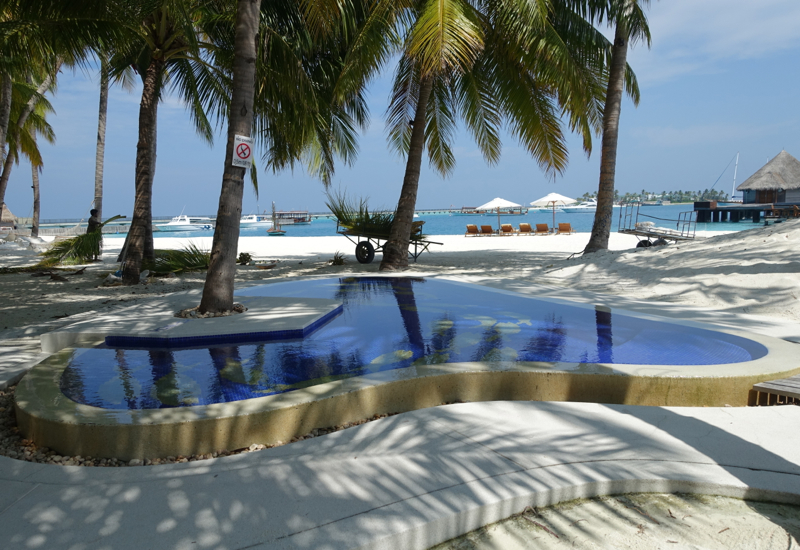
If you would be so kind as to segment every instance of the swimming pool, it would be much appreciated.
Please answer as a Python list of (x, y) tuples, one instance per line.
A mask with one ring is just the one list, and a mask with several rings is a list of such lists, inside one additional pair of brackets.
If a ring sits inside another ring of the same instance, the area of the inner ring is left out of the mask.
[(379, 372), (405, 379), (433, 365), (472, 363), (490, 364), (499, 369), (527, 363), (545, 363), (562, 372), (614, 374), (616, 365), (713, 365), (743, 363), (766, 356), (765, 345), (731, 334), (643, 318), (604, 308), (548, 301), (451, 281), (402, 277), (349, 277), (276, 283), (238, 291), (237, 296), (297, 296), (341, 300), (344, 312), (304, 338), (188, 348), (129, 349), (105, 347), (73, 350), (59, 382), (61, 392), (75, 402), (104, 409), (157, 409), (198, 406), (247, 400)]

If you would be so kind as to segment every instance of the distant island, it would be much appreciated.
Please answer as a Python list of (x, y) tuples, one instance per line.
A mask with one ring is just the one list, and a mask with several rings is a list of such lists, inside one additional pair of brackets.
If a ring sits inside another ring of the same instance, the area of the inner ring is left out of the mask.
[[(699, 201), (712, 201), (725, 202), (730, 200), (729, 195), (724, 192), (711, 189), (706, 189), (702, 191), (663, 191), (659, 193), (648, 191), (643, 189), (640, 193), (627, 193), (620, 195), (619, 191), (615, 190), (614, 203), (629, 203), (634, 202), (657, 201), (674, 204), (681, 203), (691, 203)], [(588, 201), (597, 198), (597, 192), (586, 193), (577, 199), (580, 201)]]

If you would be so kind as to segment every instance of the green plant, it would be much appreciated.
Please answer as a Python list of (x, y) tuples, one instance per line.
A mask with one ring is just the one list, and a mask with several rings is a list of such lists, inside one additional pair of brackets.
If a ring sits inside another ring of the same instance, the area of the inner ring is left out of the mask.
[(78, 264), (90, 262), (100, 255), (102, 243), (102, 227), (110, 222), (125, 217), (118, 215), (107, 220), (95, 231), (63, 240), (55, 242), (51, 248), (41, 254), (44, 259), (39, 263), (45, 266), (50, 266), (60, 264)]
[(331, 265), (344, 265), (345, 263), (345, 258), (344, 254), (339, 251), (335, 251), (333, 258), (329, 261)]
[(328, 193), (326, 205), (337, 219), (340, 226), (350, 231), (364, 234), (381, 235), (389, 235), (394, 218), (394, 212), (386, 211), (369, 211), (366, 199), (359, 199), (357, 203), (348, 198), (345, 192), (340, 193)]
[(237, 263), (240, 265), (245, 265), (249, 264), (252, 260), (252, 255), (248, 253), (244, 252), (243, 252), (241, 253), (240, 253), (237, 259)]
[(148, 269), (157, 274), (178, 273), (207, 270), (210, 259), (210, 252), (199, 249), (195, 244), (191, 243), (183, 249), (179, 250), (155, 250), (155, 260), (152, 265), (143, 265)]

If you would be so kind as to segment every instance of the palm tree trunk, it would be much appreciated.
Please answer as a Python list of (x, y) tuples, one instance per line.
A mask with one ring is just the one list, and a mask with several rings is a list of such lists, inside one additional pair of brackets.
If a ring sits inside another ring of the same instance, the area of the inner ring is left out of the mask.
[(233, 76), (233, 84), (227, 145), (221, 191), (209, 266), (199, 309), (200, 313), (230, 311), (233, 306), (233, 295), (244, 183), (246, 169), (232, 166), (235, 135), (250, 136), (252, 130), (255, 87), (256, 36), (258, 31), (260, 0), (238, 0), (236, 13)]
[[(10, 116), (12, 95), (12, 79), (10, 73), (3, 73), (0, 82), (0, 143), (2, 147), (0, 157), (0, 161), (5, 160), (6, 148), (6, 138)], [(0, 204), (3, 204), (3, 197), (0, 197)]]
[(427, 104), (432, 90), (433, 82), (433, 76), (423, 76), (420, 86), (410, 142), (409, 152), (403, 184), (389, 238), (383, 246), (383, 257), (379, 270), (382, 271), (403, 269), (408, 267), (408, 249), (417, 195), (423, 153), (425, 146), (425, 128)]
[[(21, 113), (16, 123), (17, 129), (22, 129), (29, 116), (33, 111), (38, 100), (38, 96), (44, 94), (50, 87), (62, 64), (62, 60), (58, 58), (53, 72), (48, 75), (39, 86), (36, 91), (37, 95), (32, 96)], [(5, 159), (3, 167), (2, 175), (0, 175), (0, 204), (4, 203), (4, 198), (10, 176), (13, 163), (12, 161), (14, 156), (9, 154)], [(1, 135), (5, 138), (5, 133)]]
[(608, 244), (613, 215), (613, 205), (618, 137), (621, 102), (624, 89), (624, 80), (628, 45), (627, 26), (619, 20), (616, 25), (604, 114), (601, 156), (601, 167), (596, 211), (590, 239), (583, 253), (589, 253), (608, 248)]
[(38, 237), (39, 230), (40, 210), (40, 191), (39, 168), (31, 164), (32, 172), (33, 203), (33, 213), (31, 235), (33, 237)]
[(103, 184), (104, 156), (105, 141), (109, 86), (109, 82), (107, 73), (108, 69), (108, 62), (105, 56), (101, 54), (100, 86), (99, 110), (96, 155), (95, 178), (94, 203), (94, 208), (98, 211), (97, 218), (102, 220)]
[(156, 126), (160, 78), (164, 61), (154, 58), (146, 69), (139, 114), (139, 137), (137, 145), (135, 195), (134, 210), (129, 231), (126, 255), (123, 270), (123, 282), (128, 285), (138, 284), (148, 233), (152, 236), (152, 189), (153, 185)]

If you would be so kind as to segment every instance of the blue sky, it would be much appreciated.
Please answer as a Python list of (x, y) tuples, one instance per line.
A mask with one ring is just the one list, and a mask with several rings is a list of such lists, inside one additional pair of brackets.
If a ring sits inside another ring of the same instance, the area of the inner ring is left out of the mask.
[[(619, 191), (709, 189), (739, 150), (738, 180), (739, 184), (783, 149), (800, 158), (800, 10), (798, 0), (663, 0), (652, 2), (648, 11), (653, 39), (652, 49), (636, 44), (628, 59), (638, 76), (643, 96), (637, 109), (627, 100), (622, 109), (616, 181)], [(564, 174), (550, 181), (509, 135), (505, 139), (500, 164), (487, 167), (467, 133), (460, 132), (455, 148), (457, 165), (453, 175), (444, 180), (424, 165), (417, 204), (420, 209), (482, 204), (497, 196), (525, 204), (553, 191), (572, 197), (596, 190), (599, 176), (600, 140), (596, 138), (594, 152), (588, 160), (577, 137), (569, 138), (570, 165)], [(98, 93), (97, 76), (65, 72), (52, 102), (57, 113), (49, 118), (58, 138), (55, 146), (41, 145), (45, 166), (41, 177), (42, 219), (87, 217), (93, 196)], [(216, 214), (224, 159), (224, 138), (219, 136), (212, 148), (196, 136), (183, 105), (170, 96), (160, 105), (157, 164), (154, 187), (154, 215)], [(371, 205), (393, 207), (398, 199), (405, 163), (387, 148), (383, 115), (387, 104), (390, 73), (370, 88), (371, 126), (361, 139), (359, 155), (353, 167), (339, 166), (332, 186), (346, 190), (350, 195), (369, 197)], [(132, 215), (138, 112), (140, 89), (129, 92), (116, 88), (110, 96), (106, 150), (104, 215)], [(297, 168), (278, 175), (260, 172), (260, 198), (247, 188), (243, 208), (246, 214), (275, 201), (279, 209), (325, 210), (323, 185)], [(23, 161), (12, 173), (5, 201), (17, 216), (29, 216), (32, 210), (30, 166)], [(730, 192), (733, 176), (732, 163), (715, 187)]]

